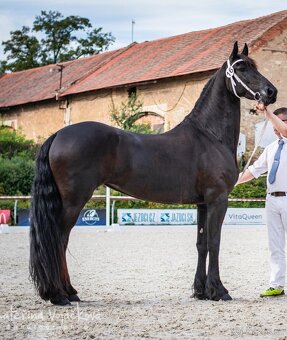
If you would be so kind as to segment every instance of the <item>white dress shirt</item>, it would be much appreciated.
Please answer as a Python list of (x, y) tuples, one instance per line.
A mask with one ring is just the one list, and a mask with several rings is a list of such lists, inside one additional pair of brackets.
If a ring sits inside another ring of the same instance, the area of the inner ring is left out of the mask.
[[(255, 178), (258, 178), (259, 176), (267, 171), (269, 175), (274, 159), (275, 154), (278, 148), (278, 139), (270, 144), (265, 148), (263, 152), (257, 160), (252, 165), (248, 167), (249, 170)], [(269, 183), (267, 174), (267, 193), (270, 193), (279, 191), (287, 193), (287, 138), (283, 137), (284, 143), (281, 153), (279, 166), (277, 170), (275, 182), (272, 184)]]

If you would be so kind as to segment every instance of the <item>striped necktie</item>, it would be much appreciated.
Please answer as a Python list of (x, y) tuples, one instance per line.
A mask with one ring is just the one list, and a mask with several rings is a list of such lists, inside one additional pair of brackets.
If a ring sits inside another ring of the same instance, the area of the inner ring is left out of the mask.
[(278, 147), (274, 157), (274, 159), (271, 170), (269, 174), (268, 179), (269, 183), (271, 184), (275, 182), (276, 174), (278, 167), (279, 167), (280, 159), (281, 152), (284, 144), (284, 140), (283, 139), (279, 139), (278, 143)]

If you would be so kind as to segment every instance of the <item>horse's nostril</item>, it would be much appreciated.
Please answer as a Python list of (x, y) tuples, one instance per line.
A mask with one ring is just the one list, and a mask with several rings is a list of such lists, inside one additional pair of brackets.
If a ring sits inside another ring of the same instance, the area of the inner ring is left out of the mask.
[(269, 97), (273, 97), (275, 94), (275, 89), (271, 88), (272, 87), (267, 87), (267, 91), (265, 92), (267, 92), (267, 96)]

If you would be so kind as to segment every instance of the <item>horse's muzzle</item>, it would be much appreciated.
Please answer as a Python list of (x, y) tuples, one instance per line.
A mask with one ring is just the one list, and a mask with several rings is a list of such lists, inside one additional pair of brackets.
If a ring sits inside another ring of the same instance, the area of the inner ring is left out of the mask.
[(264, 92), (261, 95), (261, 101), (265, 104), (263, 105), (267, 105), (275, 103), (277, 98), (277, 89), (272, 85), (267, 85), (262, 92)]

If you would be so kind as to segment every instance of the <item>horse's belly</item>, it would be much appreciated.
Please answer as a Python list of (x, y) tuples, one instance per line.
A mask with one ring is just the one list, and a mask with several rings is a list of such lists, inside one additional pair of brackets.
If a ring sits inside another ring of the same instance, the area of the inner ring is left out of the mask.
[(157, 176), (153, 173), (151, 171), (149, 175), (141, 176), (130, 175), (127, 181), (107, 184), (113, 188), (121, 192), (136, 198), (143, 200), (160, 203), (177, 204), (185, 204), (196, 203), (202, 199), (195, 188), (194, 181), (185, 182), (176, 177), (176, 175), (170, 176)]

